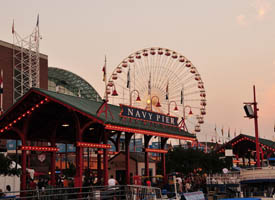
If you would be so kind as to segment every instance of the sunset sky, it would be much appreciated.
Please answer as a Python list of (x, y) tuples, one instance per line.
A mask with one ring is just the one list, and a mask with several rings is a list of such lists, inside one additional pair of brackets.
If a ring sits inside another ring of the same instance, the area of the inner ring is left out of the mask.
[(109, 74), (128, 55), (138, 50), (149, 47), (160, 47), (172, 49), (190, 59), (197, 68), (204, 82), (207, 96), (207, 113), (202, 130), (199, 134), (199, 138), (211, 138), (216, 124), (219, 135), (223, 126), (226, 134), (229, 128), (232, 136), (235, 130), (239, 133), (254, 135), (254, 120), (244, 119), (243, 102), (253, 101), (253, 84), (256, 85), (257, 98), (259, 109), (259, 136), (272, 139), (274, 135), (275, 111), (275, 0), (232, 0), (228, 1), (214, 0), (174, 0), (170, 1), (158, 0), (86, 0), (76, 1), (70, 0), (48, 1), (16, 1), (1, 1), (0, 23), (1, 25), (0, 40), (12, 43), (11, 27), (14, 18), (16, 31), (23, 36), (31, 33), (35, 26), (37, 14), (40, 14), (40, 31), (42, 36), (40, 52), (49, 55), (49, 66), (61, 68), (71, 71), (84, 78), (103, 96), (102, 67), (104, 63), (104, 56), (107, 55), (107, 69)]

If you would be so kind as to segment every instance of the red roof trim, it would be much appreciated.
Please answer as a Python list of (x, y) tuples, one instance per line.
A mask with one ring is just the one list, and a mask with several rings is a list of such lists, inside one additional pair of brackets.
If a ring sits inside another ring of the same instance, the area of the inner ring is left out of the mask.
[(167, 133), (151, 131), (138, 129), (125, 127), (113, 125), (107, 124), (105, 127), (105, 129), (110, 130), (122, 131), (127, 132), (132, 132), (147, 135), (158, 136), (168, 138), (180, 139), (185, 140), (189, 140), (194, 141), (197, 139), (185, 136), (175, 135)]

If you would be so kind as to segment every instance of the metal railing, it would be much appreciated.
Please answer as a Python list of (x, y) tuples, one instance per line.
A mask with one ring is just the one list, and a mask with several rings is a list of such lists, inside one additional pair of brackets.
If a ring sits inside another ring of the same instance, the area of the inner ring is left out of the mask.
[(157, 200), (162, 199), (161, 192), (160, 188), (142, 186), (130, 185), (119, 185), (115, 186), (98, 186), (75, 188), (53, 188), (32, 190), (18, 191), (4, 193), (4, 197), (0, 195), (0, 199), (21, 200), (71, 200), (75, 199), (96, 200)]
[(239, 184), (240, 182), (240, 173), (238, 172), (234, 173), (230, 172), (232, 173), (222, 174), (214, 174), (208, 175), (207, 179), (206, 180), (207, 184)]
[(266, 179), (275, 179), (275, 167), (262, 167), (258, 168), (257, 167), (253, 168), (249, 168), (243, 169), (240, 171), (240, 177), (241, 181), (249, 180)]

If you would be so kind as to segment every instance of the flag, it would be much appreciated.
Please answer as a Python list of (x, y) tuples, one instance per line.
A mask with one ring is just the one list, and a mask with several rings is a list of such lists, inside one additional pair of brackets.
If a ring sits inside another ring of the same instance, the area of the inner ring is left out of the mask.
[(0, 94), (3, 94), (3, 69), (1, 69), (0, 80)]
[(216, 125), (215, 123), (215, 127), (214, 130), (216, 134), (217, 132)]
[(59, 93), (60, 91), (60, 86), (58, 85), (56, 85), (56, 92)]
[(274, 124), (274, 133), (275, 131), (275, 122)]
[(228, 130), (228, 138), (230, 138), (230, 127)]
[(223, 126), (221, 130), (222, 136), (224, 136)]
[(12, 33), (13, 35), (15, 31), (14, 30), (14, 21), (13, 19), (12, 29)]
[(81, 90), (79, 88), (78, 93), (78, 97), (81, 97)]
[(39, 25), (39, 15), (38, 13), (36, 26), (38, 27)]
[(234, 132), (234, 137), (236, 137), (236, 128)]
[(166, 92), (166, 100), (169, 100), (169, 81), (167, 81)]
[(181, 104), (183, 104), (183, 88), (181, 91)]
[(130, 88), (130, 67), (129, 67), (127, 75), (127, 88)]
[(102, 70), (103, 72), (103, 80), (105, 83), (106, 79), (106, 55), (105, 57), (105, 62)]
[(148, 93), (150, 96), (151, 92), (151, 72), (149, 76), (148, 87)]

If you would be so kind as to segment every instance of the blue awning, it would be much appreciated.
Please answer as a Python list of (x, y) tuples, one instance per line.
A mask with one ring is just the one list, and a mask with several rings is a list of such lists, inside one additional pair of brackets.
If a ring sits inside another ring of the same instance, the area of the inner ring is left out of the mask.
[(220, 199), (223, 200), (261, 200), (261, 198), (230, 198), (228, 199)]

